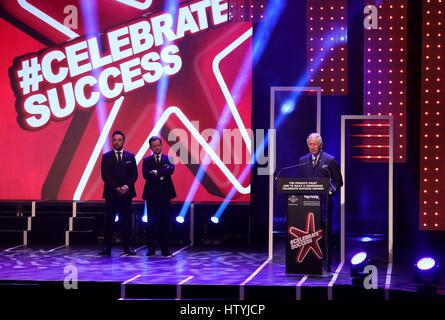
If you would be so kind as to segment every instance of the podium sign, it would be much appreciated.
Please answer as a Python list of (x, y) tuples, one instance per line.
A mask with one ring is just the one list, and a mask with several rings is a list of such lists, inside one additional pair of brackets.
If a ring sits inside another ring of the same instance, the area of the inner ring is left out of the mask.
[(328, 183), (328, 179), (298, 179), (280, 178), (278, 181), (278, 192), (287, 194), (287, 217), (286, 258), (286, 273), (303, 274), (323, 274), (323, 263), (325, 247), (325, 227), (323, 223), (322, 203), (329, 190)]
[(278, 193), (295, 194), (300, 194), (298, 195), (307, 194), (327, 194), (329, 190), (329, 180), (325, 178), (312, 179), (308, 179), (296, 178), (295, 179), (289, 178), (278, 178)]

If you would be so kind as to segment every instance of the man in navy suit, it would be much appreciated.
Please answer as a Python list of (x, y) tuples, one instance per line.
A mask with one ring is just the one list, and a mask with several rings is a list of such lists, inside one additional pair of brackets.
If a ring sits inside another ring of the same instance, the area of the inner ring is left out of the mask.
[(174, 164), (169, 160), (168, 156), (161, 153), (162, 143), (160, 137), (154, 136), (149, 139), (150, 148), (154, 154), (143, 159), (143, 175), (146, 180), (143, 194), (143, 198), (146, 202), (148, 212), (147, 227), (147, 248), (148, 246), (147, 256), (155, 255), (156, 251), (156, 243), (160, 246), (162, 255), (166, 257), (171, 256), (169, 249), (169, 224), (171, 199), (175, 198), (176, 194), (171, 175), (174, 173)]
[(299, 160), (299, 164), (303, 164), (300, 168), (301, 176), (305, 178), (328, 178), (330, 181), (330, 195), (334, 195), (340, 188), (343, 184), (343, 182), (341, 174), (335, 159), (333, 156), (327, 153), (322, 150), (323, 142), (321, 135), (317, 133), (312, 133), (307, 137), (307, 142), (309, 153), (303, 156)]
[(112, 135), (112, 141), (113, 149), (103, 155), (101, 166), (101, 172), (104, 185), (103, 197), (105, 200), (106, 210), (104, 232), (104, 249), (98, 254), (103, 255), (110, 255), (112, 242), (113, 226), (117, 211), (121, 221), (124, 250), (124, 254), (133, 255), (137, 254), (130, 248), (132, 230), (131, 211), (132, 199), (136, 196), (135, 187), (134, 185), (138, 176), (137, 167), (134, 154), (128, 151), (123, 149), (125, 141), (125, 135), (120, 131), (115, 131)]
[(332, 227), (333, 205), (332, 197), (340, 188), (343, 184), (342, 176), (335, 159), (333, 156), (327, 153), (322, 150), (323, 142), (321, 135), (317, 133), (311, 133), (307, 139), (307, 145), (310, 152), (299, 159), (299, 164), (301, 164), (300, 171), (300, 176), (304, 178), (325, 178), (329, 179), (329, 194), (326, 205), (327, 207), (325, 221), (327, 230), (326, 231), (326, 240), (330, 248), (326, 248), (327, 254), (327, 271), (331, 273), (331, 256), (333, 243), (332, 238)]

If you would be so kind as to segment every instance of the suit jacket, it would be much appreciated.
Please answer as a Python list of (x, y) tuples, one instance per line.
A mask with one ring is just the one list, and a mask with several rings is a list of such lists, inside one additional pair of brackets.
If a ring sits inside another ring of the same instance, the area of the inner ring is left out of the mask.
[[(138, 177), (137, 167), (134, 154), (125, 150), (123, 152), (122, 161), (118, 162), (116, 158), (114, 150), (111, 150), (103, 155), (101, 166), (102, 177), (104, 184), (103, 198), (107, 199), (127, 197), (132, 198), (136, 196), (135, 187), (134, 185)], [(123, 186), (126, 185), (130, 188), (122, 197), (116, 190), (117, 187)]]
[[(335, 190), (331, 189), (332, 194), (335, 194), (340, 188), (343, 184), (343, 180), (339, 169), (335, 159), (333, 156), (321, 150), (317, 163), (313, 167), (312, 161), (312, 157), (311, 153), (306, 154), (299, 159), (299, 164), (305, 164), (300, 167), (300, 176), (303, 178), (331, 178), (332, 185), (335, 187)], [(329, 166), (325, 169), (323, 169), (324, 164), (325, 165)]]
[[(163, 200), (170, 200), (176, 197), (176, 194), (171, 175), (174, 173), (174, 164), (170, 162), (170, 161), (167, 155), (162, 154), (160, 160), (160, 164), (157, 164), (155, 160), (154, 154), (143, 159), (143, 167), (142, 169), (143, 175), (146, 180), (143, 195), (143, 199), (148, 201)], [(149, 172), (157, 169), (157, 175), (151, 174)]]

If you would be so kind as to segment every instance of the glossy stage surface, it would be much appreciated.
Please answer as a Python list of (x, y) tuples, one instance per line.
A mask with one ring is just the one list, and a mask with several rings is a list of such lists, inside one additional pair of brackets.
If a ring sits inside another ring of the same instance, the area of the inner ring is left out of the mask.
[[(334, 264), (332, 273), (315, 276), (286, 274), (284, 252), (276, 251), (273, 259), (268, 260), (267, 252), (250, 248), (192, 247), (175, 248), (171, 257), (162, 257), (159, 250), (156, 256), (146, 257), (146, 247), (136, 248), (137, 256), (124, 255), (120, 246), (114, 246), (110, 257), (99, 257), (97, 247), (61, 247), (27, 246), (8, 247), (2, 246), (0, 253), (0, 290), (3, 295), (20, 295), (39, 296), (40, 292), (53, 298), (74, 297), (81, 299), (98, 296), (104, 299), (215, 299), (246, 300), (252, 299), (321, 300), (355, 299), (368, 298), (381, 300), (411, 298), (416, 298), (416, 286), (412, 281), (412, 273), (404, 267), (394, 265), (389, 269), (387, 264), (377, 264), (378, 276), (378, 290), (366, 290), (363, 285), (352, 285), (348, 264)], [(435, 297), (442, 298), (444, 293), (443, 286), (439, 286), (438, 293)], [(78, 290), (66, 290), (75, 283)]]

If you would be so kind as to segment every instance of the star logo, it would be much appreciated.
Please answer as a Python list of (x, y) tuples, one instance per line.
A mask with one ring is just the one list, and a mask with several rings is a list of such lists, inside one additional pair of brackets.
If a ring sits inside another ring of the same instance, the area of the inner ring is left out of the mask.
[(314, 215), (312, 212), (308, 212), (306, 219), (306, 231), (300, 229), (295, 227), (289, 227), (288, 233), (294, 238), (290, 241), (291, 250), (298, 249), (298, 251), (296, 259), (298, 263), (301, 263), (305, 258), (308, 252), (312, 250), (313, 254), (319, 259), (323, 259), (323, 254), (318, 242), (323, 236), (323, 230), (322, 229), (315, 231), (315, 226)]

